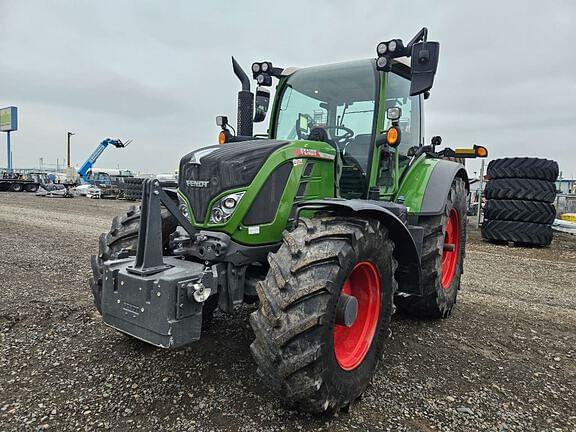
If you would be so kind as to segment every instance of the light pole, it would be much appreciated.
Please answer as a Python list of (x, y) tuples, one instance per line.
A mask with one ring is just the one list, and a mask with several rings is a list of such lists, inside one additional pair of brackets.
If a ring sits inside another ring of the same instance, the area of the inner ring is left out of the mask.
[(71, 165), (71, 157), (70, 142), (71, 136), (75, 135), (75, 133), (69, 132), (67, 132), (67, 166), (70, 167)]

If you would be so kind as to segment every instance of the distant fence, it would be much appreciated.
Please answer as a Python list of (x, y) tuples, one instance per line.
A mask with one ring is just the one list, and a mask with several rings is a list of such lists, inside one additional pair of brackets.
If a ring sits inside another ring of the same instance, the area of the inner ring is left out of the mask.
[(555, 203), (557, 215), (565, 213), (576, 213), (576, 195), (572, 194), (558, 194), (556, 198), (556, 202)]

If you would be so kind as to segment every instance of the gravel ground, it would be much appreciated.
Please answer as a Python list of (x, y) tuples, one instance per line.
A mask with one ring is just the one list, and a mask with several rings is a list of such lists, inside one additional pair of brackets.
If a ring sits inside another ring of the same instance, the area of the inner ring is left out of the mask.
[(96, 251), (98, 233), (108, 230), (112, 217), (129, 207), (125, 202), (72, 199), (46, 199), (27, 194), (0, 193), (0, 431), (75, 430), (287, 431), (296, 430), (342, 431), (391, 430), (424, 431), (574, 431), (576, 426), (576, 237), (557, 235), (551, 249), (524, 249), (483, 243), (471, 227), (467, 249), (466, 268), (458, 305), (451, 318), (443, 321), (418, 321), (396, 316), (392, 323), (393, 335), (386, 354), (367, 393), (349, 413), (335, 418), (304, 415), (285, 409), (258, 380), (248, 346), (253, 338), (247, 319), (251, 309), (245, 308), (233, 317), (218, 315), (200, 342), (180, 351), (163, 351), (124, 336), (103, 325), (92, 304), (87, 284), (90, 255)]

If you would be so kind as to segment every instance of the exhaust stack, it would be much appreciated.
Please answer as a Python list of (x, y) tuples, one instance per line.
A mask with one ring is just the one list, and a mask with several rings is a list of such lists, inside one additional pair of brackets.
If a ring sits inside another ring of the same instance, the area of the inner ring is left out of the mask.
[(238, 94), (237, 125), (237, 132), (239, 136), (253, 136), (254, 95), (250, 90), (250, 81), (248, 77), (236, 60), (232, 56), (233, 71), (240, 81), (242, 85), (242, 89)]

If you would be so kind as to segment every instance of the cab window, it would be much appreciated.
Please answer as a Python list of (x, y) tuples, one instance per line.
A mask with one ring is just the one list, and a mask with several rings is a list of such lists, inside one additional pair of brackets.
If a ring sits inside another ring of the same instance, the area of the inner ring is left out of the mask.
[[(402, 111), (402, 115), (399, 124), (401, 131), (401, 142), (398, 148), (400, 154), (405, 156), (410, 148), (421, 144), (420, 96), (410, 96), (410, 81), (407, 79), (395, 73), (389, 73), (387, 94), (386, 95), (386, 108), (395, 107), (400, 107)], [(386, 128), (391, 127), (390, 123), (387, 123)]]

